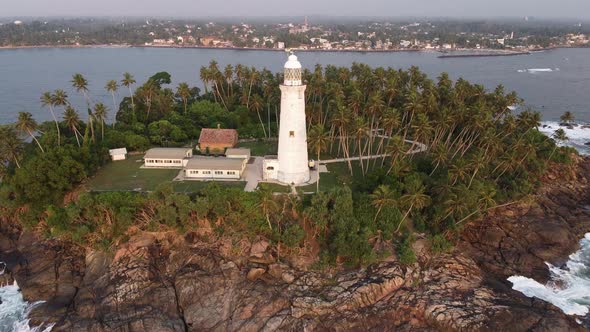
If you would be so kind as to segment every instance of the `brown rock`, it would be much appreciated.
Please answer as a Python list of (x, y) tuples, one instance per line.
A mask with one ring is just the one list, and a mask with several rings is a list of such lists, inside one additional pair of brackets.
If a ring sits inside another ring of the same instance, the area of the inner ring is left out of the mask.
[(264, 274), (266, 273), (266, 270), (261, 268), (251, 268), (247, 275), (247, 279), (251, 281), (255, 281), (259, 278)]

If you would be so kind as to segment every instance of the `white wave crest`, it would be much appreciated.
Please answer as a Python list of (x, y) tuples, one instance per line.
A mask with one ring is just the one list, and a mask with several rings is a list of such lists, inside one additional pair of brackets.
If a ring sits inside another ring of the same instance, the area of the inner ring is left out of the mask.
[(533, 74), (538, 73), (543, 73), (557, 71), (561, 70), (558, 68), (552, 69), (554, 68), (529, 68), (527, 69), (521, 69), (517, 70), (517, 72), (522, 73), (529, 73)]
[(513, 289), (521, 292), (528, 297), (535, 297), (551, 303), (559, 308), (565, 313), (569, 315), (586, 316), (590, 311), (590, 233), (588, 233), (580, 243), (582, 248), (577, 252), (571, 255), (565, 267), (561, 268), (548, 264), (551, 275), (551, 281), (546, 285), (541, 284), (533, 279), (521, 276), (513, 276), (507, 279), (513, 283)]
[(560, 126), (559, 122), (549, 121), (541, 122), (541, 126), (539, 127), (539, 131), (550, 137), (554, 134), (557, 129), (563, 129), (566, 135), (569, 139), (564, 142), (558, 142), (558, 145), (565, 146), (570, 146), (575, 148), (583, 155), (590, 155), (590, 146), (586, 145), (586, 143), (590, 142), (590, 128), (585, 128), (581, 125), (569, 128), (564, 126)]
[(0, 332), (49, 332), (53, 329), (53, 324), (43, 326), (31, 327), (29, 324), (29, 319), (26, 318), (32, 309), (42, 302), (29, 303), (24, 300), (17, 283), (15, 281), (14, 284), (0, 287), (0, 298), (2, 302), (0, 305)]

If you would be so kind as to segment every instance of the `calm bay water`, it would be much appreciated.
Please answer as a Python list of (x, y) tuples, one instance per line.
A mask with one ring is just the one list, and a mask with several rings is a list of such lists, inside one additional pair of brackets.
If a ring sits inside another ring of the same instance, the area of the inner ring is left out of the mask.
[[(83, 101), (71, 87), (69, 82), (73, 73), (82, 73), (90, 82), (91, 95), (93, 99), (103, 101), (109, 106), (113, 103), (104, 88), (105, 83), (111, 79), (120, 80), (124, 71), (134, 74), (138, 82), (142, 82), (157, 71), (168, 71), (172, 76), (174, 84), (184, 81), (200, 87), (199, 68), (214, 58), (222, 66), (239, 63), (261, 69), (265, 67), (273, 71), (280, 71), (286, 57), (282, 52), (196, 49), (114, 48), (83, 48), (79, 49), (32, 49), (0, 50), (0, 123), (14, 122), (17, 112), (25, 110), (33, 113), (38, 120), (49, 120), (48, 112), (42, 109), (38, 100), (42, 92), (62, 88), (68, 92), (74, 104), (82, 107)], [(414, 64), (434, 79), (442, 72), (448, 72), (454, 80), (460, 77), (482, 84), (491, 90), (498, 84), (503, 84), (507, 90), (515, 90), (532, 107), (541, 112), (545, 121), (557, 120), (564, 111), (572, 111), (580, 121), (590, 121), (590, 49), (560, 49), (522, 56), (475, 58), (455, 58), (439, 59), (437, 53), (338, 53), (302, 52), (298, 54), (305, 67), (312, 69), (316, 63), (349, 66), (354, 62), (366, 63), (372, 66), (408, 68)], [(526, 69), (548, 69), (552, 71), (530, 71)], [(122, 96), (128, 95), (126, 91), (119, 90)]]

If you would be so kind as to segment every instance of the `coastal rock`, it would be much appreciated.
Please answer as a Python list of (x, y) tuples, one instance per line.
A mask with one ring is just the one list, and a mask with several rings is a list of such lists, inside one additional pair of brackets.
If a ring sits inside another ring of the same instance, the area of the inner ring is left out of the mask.
[(268, 242), (258, 238), (252, 246), (249, 242), (235, 244), (225, 239), (210, 241), (197, 233), (180, 236), (176, 233), (138, 233), (111, 254), (80, 248), (64, 242), (41, 239), (29, 231), (10, 231), (10, 227), (0, 227), (0, 258), (6, 259), (7, 273), (18, 281), (26, 301), (49, 300), (31, 312), (32, 322), (55, 322), (54, 331), (260, 331), (304, 330), (447, 331), (572, 331), (584, 329), (552, 305), (537, 299), (530, 299), (512, 289), (506, 278), (516, 273), (543, 281), (549, 278), (545, 262), (558, 264), (577, 248), (579, 238), (590, 229), (589, 190), (590, 160), (578, 159), (576, 169), (556, 168), (543, 179), (550, 182), (540, 189), (534, 203), (522, 203), (500, 208), (481, 220), (467, 225), (455, 249), (449, 253), (436, 255), (429, 252), (427, 243), (419, 240), (413, 245), (420, 253), (418, 263), (405, 267), (393, 258), (361, 269), (316, 272), (277, 262), (271, 255)]

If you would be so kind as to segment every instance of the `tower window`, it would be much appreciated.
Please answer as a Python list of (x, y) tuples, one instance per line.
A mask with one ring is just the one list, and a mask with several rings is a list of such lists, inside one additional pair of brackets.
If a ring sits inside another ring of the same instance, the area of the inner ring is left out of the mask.
[(290, 131), (289, 133), (289, 137), (294, 137), (295, 136), (295, 132), (294, 131)]

